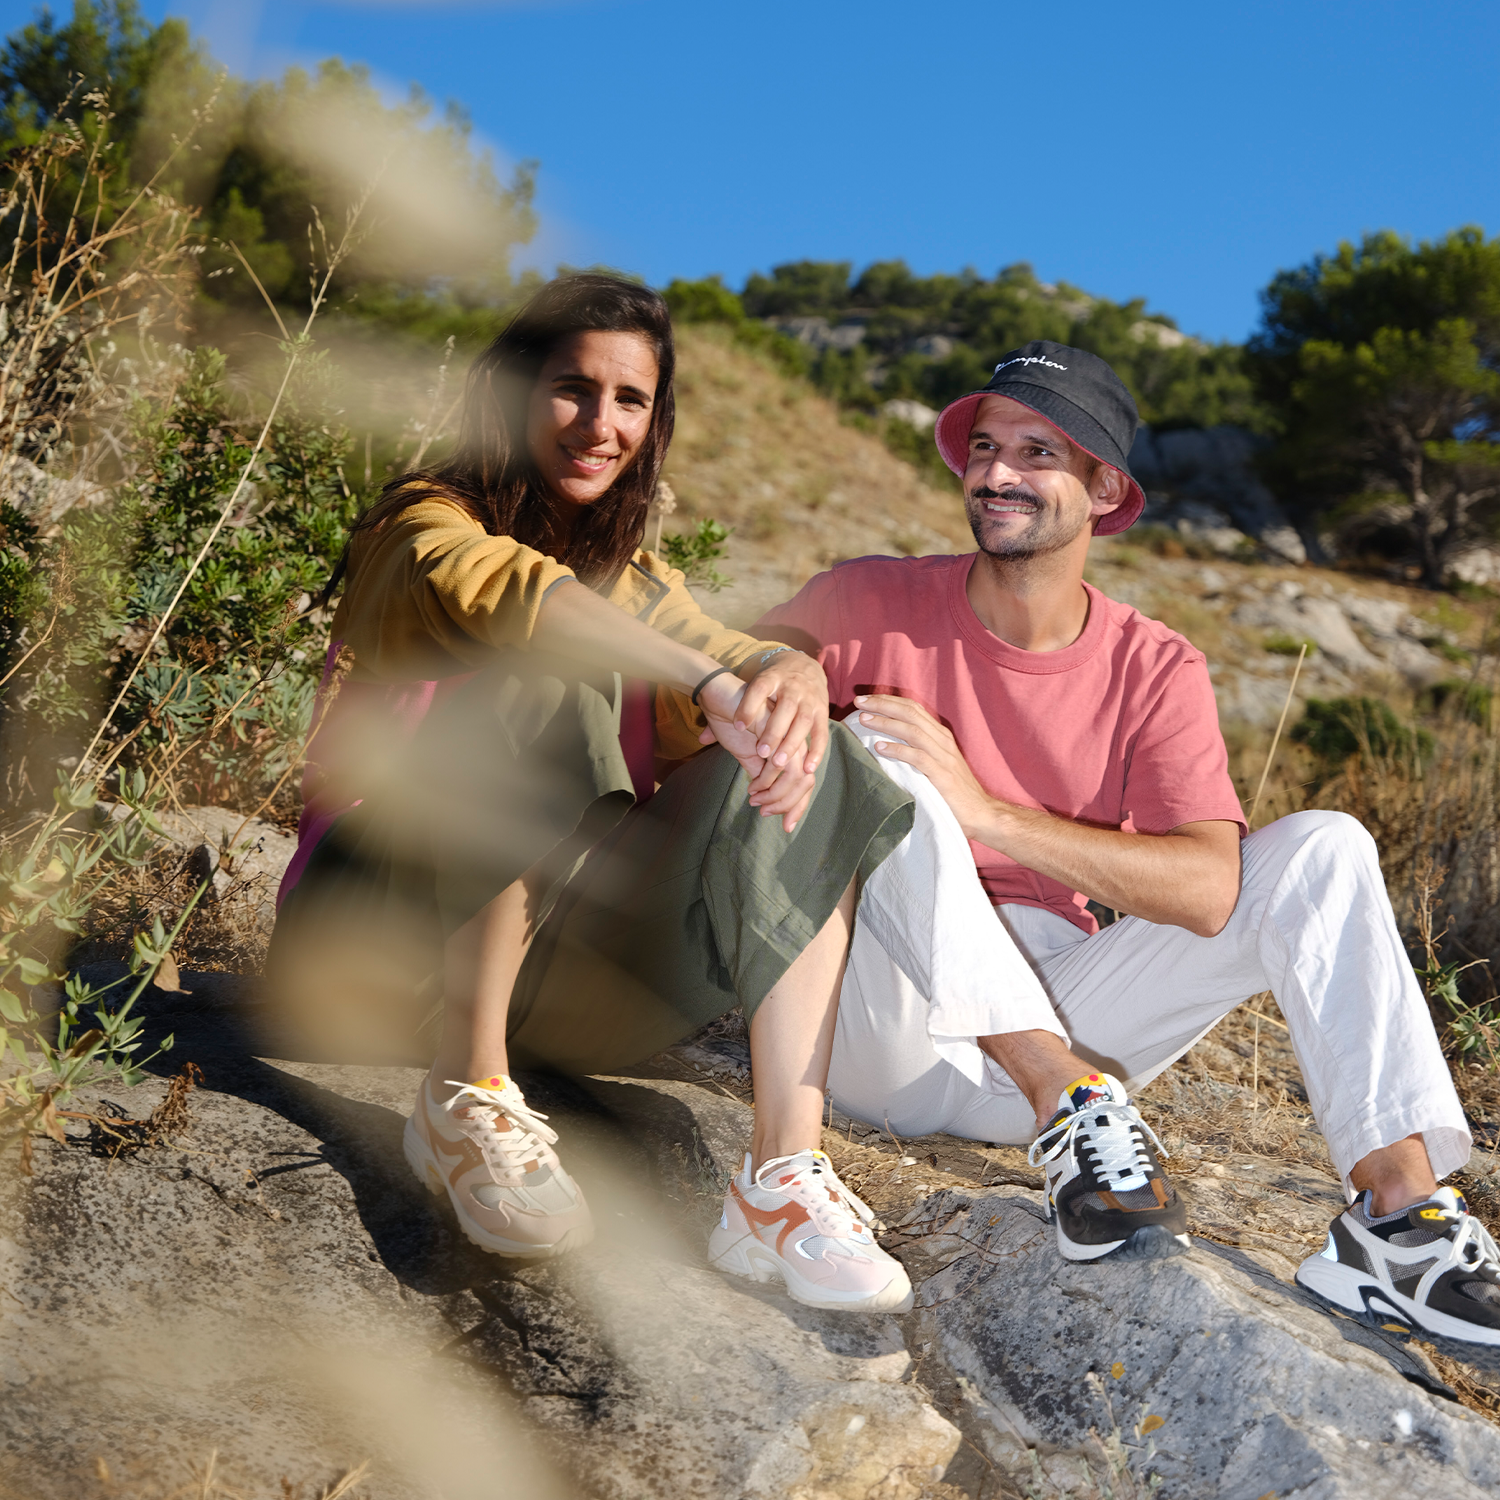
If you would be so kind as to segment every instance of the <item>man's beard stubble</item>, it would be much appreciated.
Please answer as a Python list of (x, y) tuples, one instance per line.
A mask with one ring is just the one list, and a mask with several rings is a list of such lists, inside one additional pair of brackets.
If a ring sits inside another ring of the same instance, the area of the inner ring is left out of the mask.
[[(981, 485), (966, 496), (966, 514), (977, 545), (987, 556), (1006, 561), (1024, 561), (1056, 551), (1074, 541), (1081, 530), (1088, 525), (1089, 515), (1086, 510), (1075, 524), (1056, 510), (1049, 512), (1044, 502), (1034, 493), (1018, 486), (996, 491)], [(986, 540), (986, 530), (994, 530), (992, 519), (982, 507), (986, 499), (1035, 505), (1037, 510), (1029, 525), (1018, 534), (1000, 538), (992, 535)]]

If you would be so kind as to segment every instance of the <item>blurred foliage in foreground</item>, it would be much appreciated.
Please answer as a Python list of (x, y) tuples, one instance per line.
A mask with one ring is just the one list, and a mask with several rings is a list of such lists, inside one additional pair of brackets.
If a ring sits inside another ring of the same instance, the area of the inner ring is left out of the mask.
[(219, 76), (183, 21), (172, 17), (153, 27), (134, 0), (75, 0), (71, 21), (60, 24), (45, 7), (0, 47), (0, 151), (27, 146), (70, 121), (92, 136), (103, 112), (111, 115), (117, 162), (114, 203), (157, 174), (176, 143), (191, 131), (195, 149), (177, 156), (158, 184), (194, 212), (203, 248), (195, 324), (209, 332), (230, 313), (261, 313), (262, 288), (278, 305), (306, 312), (311, 297), (306, 266), (310, 231), (342, 221), (384, 160), (371, 212), (381, 225), (340, 268), (331, 292), (345, 314), (441, 338), (478, 322), (488, 332), (491, 309), (513, 302), (521, 289), (510, 275), (509, 253), (534, 234), (533, 164), (524, 163), (502, 184), (490, 155), (472, 150), (470, 121), (456, 105), (436, 117), (430, 101), (415, 89), (404, 103), (387, 107), (363, 69), (328, 60), (312, 74), (293, 67), (278, 82), (249, 83)]

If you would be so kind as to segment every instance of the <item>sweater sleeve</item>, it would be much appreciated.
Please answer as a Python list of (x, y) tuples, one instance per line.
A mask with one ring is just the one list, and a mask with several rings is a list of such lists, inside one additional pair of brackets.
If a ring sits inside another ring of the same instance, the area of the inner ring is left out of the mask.
[(435, 498), (408, 506), (377, 532), (358, 535), (351, 557), (350, 580), (334, 621), (333, 634), (353, 648), (358, 678), (381, 681), (438, 678), (482, 666), (496, 648), (529, 641), (544, 594), (551, 585), (573, 574), (569, 568), (511, 538), (488, 535), (458, 504)]
[[(673, 569), (649, 552), (641, 552), (611, 597), (653, 628), (731, 668), (738, 668), (752, 656), (783, 643), (772, 639), (760, 639), (729, 628), (707, 614), (688, 590), (683, 572)], [(691, 703), (689, 694), (659, 685), (656, 697), (657, 755), (668, 761), (685, 759), (703, 748), (697, 740), (707, 721)]]

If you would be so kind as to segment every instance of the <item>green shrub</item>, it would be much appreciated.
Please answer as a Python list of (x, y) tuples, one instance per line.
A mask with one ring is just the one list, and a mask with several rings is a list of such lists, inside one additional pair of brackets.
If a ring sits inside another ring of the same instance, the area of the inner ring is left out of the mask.
[(1414, 758), (1426, 760), (1432, 749), (1432, 738), (1424, 731), (1415, 731), (1402, 724), (1392, 710), (1382, 701), (1363, 696), (1356, 698), (1345, 697), (1332, 700), (1308, 699), (1302, 720), (1292, 730), (1292, 740), (1305, 745), (1328, 768), (1336, 767), (1355, 757), (1405, 762)]
[(244, 794), (256, 801), (259, 783), (283, 769), (303, 739), (328, 637), (326, 623), (312, 605), (335, 563), (358, 505), (342, 477), (348, 436), (327, 419), (324, 366), (308, 355), (230, 517), (156, 642), (150, 639), (250, 459), (259, 425), (245, 400), (230, 395), (221, 354), (204, 348), (193, 354), (169, 409), (139, 409), (134, 427), (135, 473), (105, 508), (70, 513), (41, 557), (40, 598), (31, 602), (35, 629), (56, 613), (55, 639), (7, 694), (7, 713), (23, 718), (23, 730), (65, 740), (79, 735), (139, 665), (113, 723), (114, 735), (134, 735), (131, 756), (142, 757), (166, 745), (196, 742), (177, 770), (197, 801)]
[(1291, 656), (1300, 656), (1304, 646), (1309, 656), (1316, 652), (1316, 644), (1308, 638), (1295, 637), (1283, 632), (1276, 632), (1266, 637), (1263, 649), (1272, 654)]
[(727, 554), (726, 542), (732, 530), (710, 517), (699, 522), (695, 530), (689, 534), (671, 533), (662, 536), (661, 554), (666, 562), (684, 573), (688, 582), (704, 588), (714, 594), (733, 583), (713, 565)]
[(1485, 684), (1463, 679), (1446, 679), (1431, 686), (1422, 693), (1420, 701), (1424, 710), (1434, 714), (1449, 714), (1483, 728), (1489, 728), (1492, 722), (1493, 690)]
[(701, 280), (691, 281), (675, 278), (662, 293), (674, 320), (681, 323), (708, 323), (717, 322), (733, 325), (742, 324), (746, 315), (740, 298), (724, 284), (719, 276), (715, 275)]
[(38, 555), (43, 549), (36, 526), (9, 502), (0, 502), (0, 671), (9, 665), (13, 645), (24, 626), (37, 614), (43, 599), (43, 591), (37, 575)]
[[(53, 793), (54, 809), (28, 837), (0, 840), (0, 1147), (19, 1137), (24, 1170), (29, 1166), (31, 1130), (40, 1130), (62, 1141), (57, 1107), (82, 1087), (113, 1081), (129, 1087), (140, 1080), (142, 1066), (156, 1055), (143, 1056), (142, 1022), (133, 1007), (160, 967), (174, 963), (170, 950), (204, 887), (186, 905), (169, 933), (158, 913), (147, 930), (136, 931), (127, 976), (99, 988), (66, 971), (68, 948), (103, 888), (123, 868), (142, 865), (149, 856), (155, 826), (144, 800), (148, 785), (139, 772), (121, 779), (118, 794), (128, 816), (109, 819), (94, 833), (78, 833), (71, 825), (93, 810), (97, 796), (92, 785), (75, 786), (61, 773)], [(46, 985), (60, 985), (55, 1016), (33, 990)], [(172, 1048), (169, 1036), (158, 1051)]]

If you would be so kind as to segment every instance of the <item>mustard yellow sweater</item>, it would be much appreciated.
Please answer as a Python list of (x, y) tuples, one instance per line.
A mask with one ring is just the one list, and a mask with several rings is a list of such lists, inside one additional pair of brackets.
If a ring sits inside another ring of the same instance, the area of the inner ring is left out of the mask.
[[(331, 630), (353, 652), (352, 680), (370, 682), (428, 681), (473, 671), (485, 665), (497, 647), (525, 644), (531, 637), (544, 593), (558, 579), (574, 576), (571, 569), (513, 539), (489, 535), (457, 502), (436, 495), (412, 504), (377, 531), (357, 533), (351, 547), (347, 581)], [(734, 668), (772, 644), (727, 628), (704, 613), (685, 586), (684, 575), (640, 549), (606, 598), (666, 635)], [(659, 687), (656, 695), (657, 753), (667, 761), (695, 754), (704, 721), (685, 693)]]

